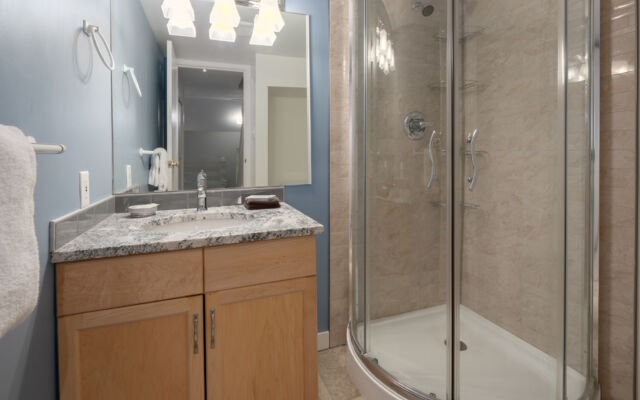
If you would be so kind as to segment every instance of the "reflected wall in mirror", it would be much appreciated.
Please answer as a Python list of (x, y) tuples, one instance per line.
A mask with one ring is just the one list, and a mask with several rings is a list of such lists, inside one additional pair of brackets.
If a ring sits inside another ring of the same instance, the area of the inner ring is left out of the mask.
[[(307, 15), (282, 12), (284, 25), (278, 32), (275, 25), (267, 35), (255, 37), (261, 25), (260, 10), (257, 6), (237, 6), (240, 21), (235, 29), (234, 41), (210, 40), (211, 18), (214, 1), (210, 0), (191, 0), (196, 37), (170, 35), (161, 0), (112, 0), (112, 45), (116, 66), (112, 76), (113, 142), (114, 193), (156, 191), (191, 190), (196, 188), (196, 176), (203, 169), (207, 174), (209, 188), (253, 187), (311, 183), (309, 52), (309, 19)], [(228, 40), (233, 37), (221, 35)]]

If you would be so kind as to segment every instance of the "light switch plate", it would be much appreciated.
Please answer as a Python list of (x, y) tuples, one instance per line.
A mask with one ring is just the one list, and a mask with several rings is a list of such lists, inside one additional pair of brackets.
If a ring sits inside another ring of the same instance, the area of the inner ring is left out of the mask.
[(132, 169), (131, 165), (126, 165), (126, 185), (127, 189), (131, 188), (133, 186), (132, 179)]
[(90, 192), (89, 175), (89, 171), (80, 171), (80, 192), (81, 208), (87, 208), (90, 204)]

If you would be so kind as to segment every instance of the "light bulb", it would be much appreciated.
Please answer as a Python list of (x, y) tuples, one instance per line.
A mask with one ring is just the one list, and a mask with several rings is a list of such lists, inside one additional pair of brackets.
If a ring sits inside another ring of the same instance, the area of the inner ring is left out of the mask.
[(216, 0), (212, 9), (210, 16), (210, 22), (212, 25), (223, 24), (232, 26), (233, 28), (238, 27), (241, 20), (241, 18), (236, 5), (235, 0)]
[(280, 32), (285, 24), (284, 20), (280, 11), (277, 0), (261, 0), (260, 5), (259, 14), (261, 18), (263, 18), (264, 23), (271, 26), (274, 32)]
[(167, 28), (170, 35), (175, 36), (196, 37), (196, 29), (194, 24), (192, 20), (187, 17), (183, 15), (177, 15), (170, 19), (167, 24)]
[(275, 43), (276, 35), (274, 31), (273, 26), (262, 19), (260, 14), (257, 14), (254, 20), (254, 27), (250, 42), (251, 45), (271, 46)]
[(214, 40), (228, 42), (235, 42), (237, 37), (236, 32), (234, 28), (228, 25), (222, 25), (212, 25), (209, 30), (209, 39)]

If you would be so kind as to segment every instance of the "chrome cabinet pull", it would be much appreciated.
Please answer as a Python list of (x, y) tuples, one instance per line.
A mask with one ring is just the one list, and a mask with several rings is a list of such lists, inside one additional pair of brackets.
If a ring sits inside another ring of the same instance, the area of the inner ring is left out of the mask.
[(198, 336), (198, 330), (199, 314), (195, 313), (193, 317), (194, 331), (194, 348), (193, 350), (194, 354), (198, 354), (199, 350), (199, 346), (198, 341), (199, 341)]
[(470, 152), (472, 164), (472, 175), (466, 178), (469, 185), (468, 187), (471, 192), (473, 190), (477, 181), (477, 156), (475, 148), (475, 143), (478, 133), (478, 129), (475, 129), (472, 134), (467, 137), (466, 141), (470, 146)]
[(427, 188), (431, 188), (434, 179), (438, 179), (436, 161), (434, 155), (434, 148), (433, 150), (434, 144), (439, 144), (439, 136), (435, 130), (432, 133), (429, 141), (428, 150), (431, 167), (430, 177), (427, 184)]
[(216, 312), (215, 308), (210, 310), (211, 320), (211, 335), (210, 348), (213, 349), (215, 348), (215, 312)]

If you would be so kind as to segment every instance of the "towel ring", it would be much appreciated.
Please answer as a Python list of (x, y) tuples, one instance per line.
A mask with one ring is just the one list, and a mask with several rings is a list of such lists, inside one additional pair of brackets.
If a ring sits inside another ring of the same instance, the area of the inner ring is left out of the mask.
[[(115, 62), (112, 53), (106, 40), (100, 31), (100, 28), (96, 25), (92, 25), (87, 22), (87, 20), (83, 20), (83, 31), (86, 35), (91, 37), (92, 41), (100, 58), (103, 63), (109, 70), (113, 71), (115, 68)], [(103, 45), (102, 46), (108, 55), (109, 61), (108, 63), (100, 47), (96, 38), (96, 34), (98, 35)]]

